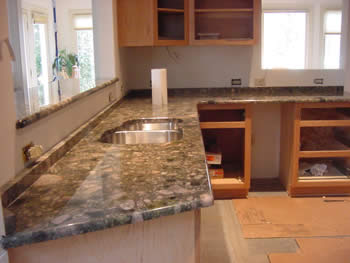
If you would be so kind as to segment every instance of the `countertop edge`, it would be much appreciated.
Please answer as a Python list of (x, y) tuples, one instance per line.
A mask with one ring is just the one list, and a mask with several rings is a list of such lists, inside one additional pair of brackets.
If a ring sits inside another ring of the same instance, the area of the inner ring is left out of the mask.
[(14, 248), (30, 244), (56, 240), (62, 238), (94, 232), (108, 229), (124, 225), (128, 225), (147, 221), (166, 216), (170, 216), (212, 206), (214, 203), (214, 199), (212, 193), (209, 199), (206, 195), (196, 200), (175, 205), (145, 211), (141, 213), (137, 212), (131, 212), (126, 215), (117, 215), (108, 219), (100, 218), (83, 223), (71, 224), (67, 226), (62, 226), (50, 229), (51, 230), (42, 230), (31, 232), (23, 232), (8, 236), (3, 236), (0, 242), (3, 249)]

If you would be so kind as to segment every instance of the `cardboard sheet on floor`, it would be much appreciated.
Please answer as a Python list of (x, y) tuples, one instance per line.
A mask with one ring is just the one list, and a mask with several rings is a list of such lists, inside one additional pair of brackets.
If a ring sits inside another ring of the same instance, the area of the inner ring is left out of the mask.
[(233, 200), (237, 215), (245, 238), (269, 238), (292, 237), (320, 237), (343, 236), (350, 235), (350, 197), (338, 198), (301, 198), (279, 197), (254, 197), (246, 199), (241, 199)]
[(292, 254), (270, 254), (269, 257), (271, 263), (330, 263), (328, 262), (337, 263), (345, 263), (350, 262), (350, 238), (310, 238), (306, 239), (297, 239), (300, 249), (298, 253)]

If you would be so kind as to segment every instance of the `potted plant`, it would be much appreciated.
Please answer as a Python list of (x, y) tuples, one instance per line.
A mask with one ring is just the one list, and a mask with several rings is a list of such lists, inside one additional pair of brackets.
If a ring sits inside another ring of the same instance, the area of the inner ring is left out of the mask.
[(64, 79), (73, 78), (79, 78), (78, 68), (79, 66), (79, 62), (77, 54), (73, 53), (68, 53), (66, 49), (59, 51), (59, 53), (58, 57), (56, 57), (52, 66), (53, 69), (56, 74), (57, 75), (61, 75)]

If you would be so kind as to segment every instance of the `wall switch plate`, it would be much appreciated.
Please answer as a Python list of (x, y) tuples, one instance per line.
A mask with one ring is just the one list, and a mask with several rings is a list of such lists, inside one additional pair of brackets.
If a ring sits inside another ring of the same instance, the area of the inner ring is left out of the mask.
[(322, 78), (318, 78), (314, 79), (314, 84), (321, 85), (325, 84), (324, 83), (324, 79)]
[(255, 79), (254, 83), (255, 81), (255, 86), (260, 87), (266, 86), (266, 83), (265, 78), (255, 78)]
[(242, 84), (242, 80), (240, 79), (232, 79), (231, 81), (231, 85), (234, 86), (241, 86)]

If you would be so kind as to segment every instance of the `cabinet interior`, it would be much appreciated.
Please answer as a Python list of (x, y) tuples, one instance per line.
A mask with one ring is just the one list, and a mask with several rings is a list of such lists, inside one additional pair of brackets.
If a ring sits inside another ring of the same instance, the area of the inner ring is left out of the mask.
[(245, 130), (243, 129), (203, 129), (202, 132), (203, 139), (205, 146), (207, 152), (211, 152), (213, 148), (219, 151), (222, 155), (222, 166), (224, 170), (224, 178), (233, 178), (243, 182), (244, 180), (244, 152), (245, 144), (244, 146)]
[(196, 13), (195, 18), (195, 39), (200, 40), (202, 34), (212, 34), (215, 38), (220, 39), (253, 39), (253, 13), (249, 12), (211, 12), (209, 13)]
[(226, 9), (245, 8), (253, 8), (253, 0), (214, 0), (216, 1), (210, 0), (195, 0), (195, 9)]
[[(350, 179), (350, 158), (310, 158), (312, 159), (306, 158), (301, 158), (299, 161), (299, 180), (321, 180)], [(326, 165), (326, 170), (324, 173), (320, 174), (311, 171), (311, 168), (316, 165)]]
[(158, 14), (158, 39), (161, 40), (184, 40), (185, 38), (185, 27), (184, 23), (185, 23), (184, 13), (161, 12), (160, 12)]
[(184, 9), (184, 0), (158, 0), (158, 8), (177, 9)]
[(223, 122), (240, 121), (244, 121), (245, 119), (245, 112), (242, 108), (237, 110), (200, 110), (200, 112), (199, 116), (200, 122)]
[(349, 150), (350, 148), (350, 127), (302, 127), (300, 130), (300, 151), (326, 151)]
[(302, 109), (301, 110), (301, 120), (349, 120), (350, 118), (350, 109), (348, 108), (304, 108)]

